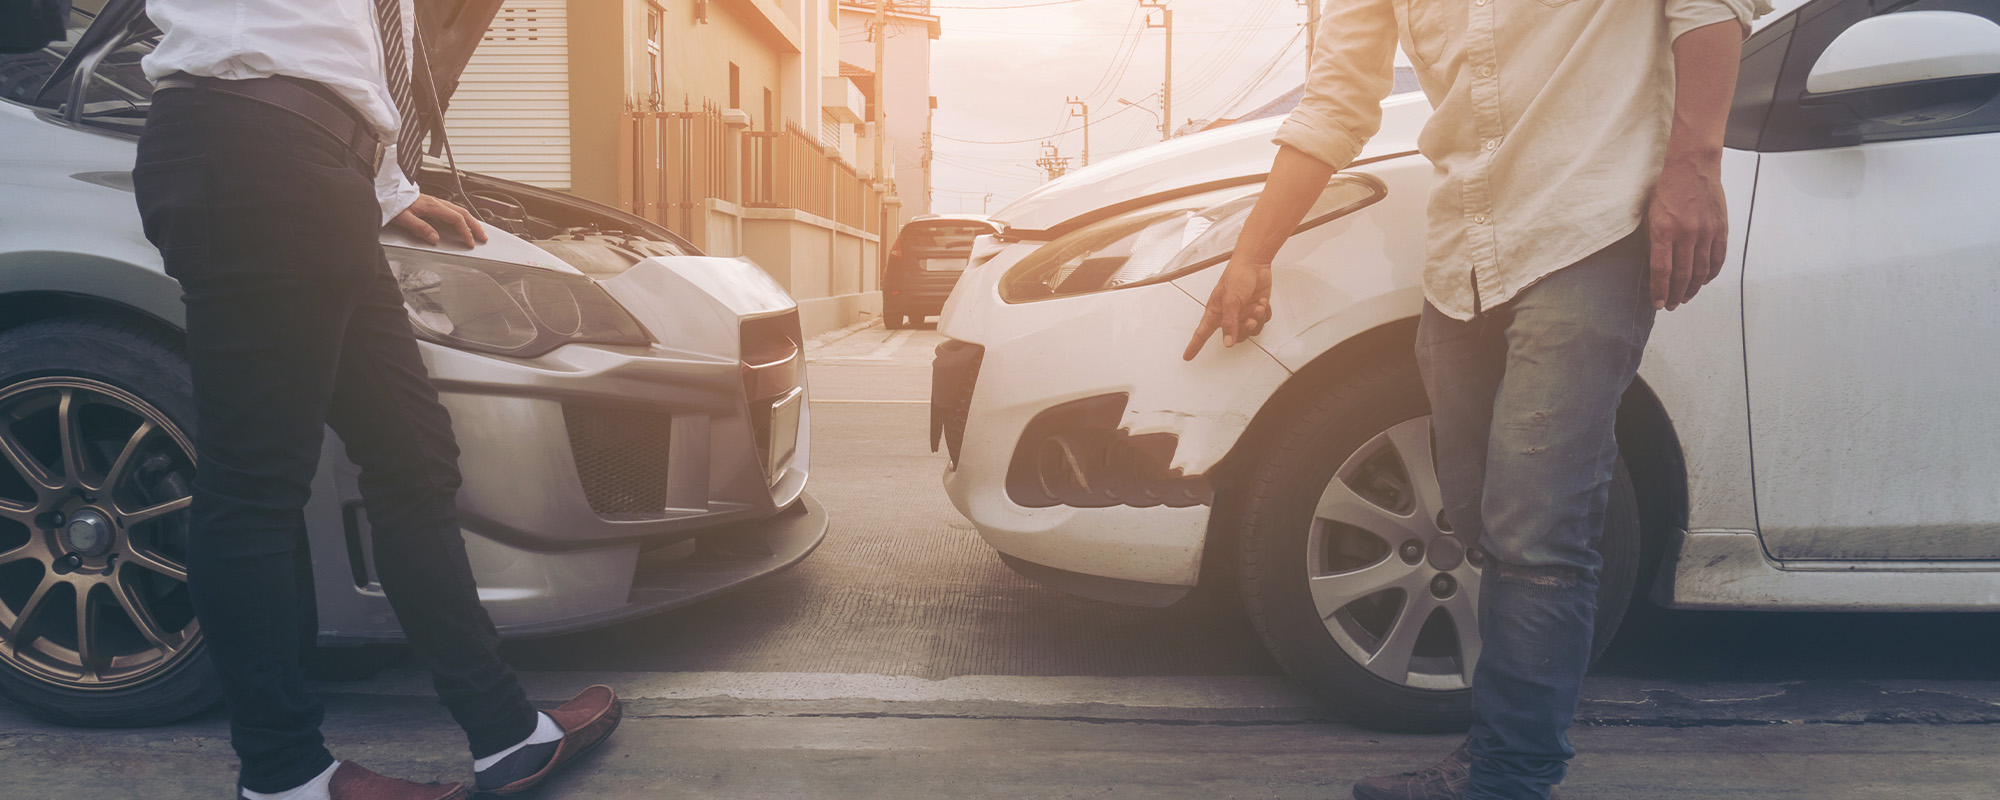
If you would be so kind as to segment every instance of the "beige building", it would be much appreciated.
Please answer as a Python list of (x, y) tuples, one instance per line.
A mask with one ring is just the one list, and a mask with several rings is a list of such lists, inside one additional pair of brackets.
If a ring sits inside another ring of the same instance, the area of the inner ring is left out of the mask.
[[(886, 128), (891, 176), (895, 179), (901, 201), (900, 218), (892, 221), (891, 230), (897, 230), (912, 217), (931, 212), (931, 130), (936, 101), (931, 89), (931, 58), (933, 42), (942, 36), (940, 20), (930, 13), (930, 0), (891, 0), (887, 14), (883, 106), (886, 111)], [(839, 5), (840, 52), (843, 74), (853, 75), (871, 106), (877, 101), (872, 97), (876, 46), (871, 32), (876, 8), (871, 0), (842, 0)], [(872, 151), (861, 156), (861, 164), (871, 161), (873, 155)]]
[[(875, 188), (867, 123), (869, 82), (842, 76), (842, 6), (835, 0), (508, 0), (497, 15), (454, 94), (446, 119), (457, 160), (465, 168), (577, 194), (660, 222), (713, 255), (749, 257), (785, 285), (799, 301), (807, 335), (856, 322), (880, 310), (877, 269), (883, 229), (899, 200)], [(895, 143), (896, 162), (922, 150), (921, 126), (909, 144)], [(928, 38), (920, 67), (928, 93)], [(891, 125), (902, 105), (891, 99)]]

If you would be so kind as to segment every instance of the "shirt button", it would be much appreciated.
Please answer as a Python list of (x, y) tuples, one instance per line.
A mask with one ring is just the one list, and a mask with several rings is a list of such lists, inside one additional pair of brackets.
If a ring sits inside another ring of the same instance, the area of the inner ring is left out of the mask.
[(1479, 7), (1483, 7), (1487, 5), (1491, 0), (1474, 0), (1474, 5)]
[(1486, 151), (1490, 152), (1496, 150), (1499, 145), (1499, 139), (1485, 139), (1481, 147)]
[(1478, 77), (1487, 78), (1492, 77), (1495, 71), (1491, 65), (1481, 65), (1474, 71)]
[(1475, 215), (1472, 219), (1473, 224), (1483, 225), (1487, 223), (1488, 219), (1486, 215)]

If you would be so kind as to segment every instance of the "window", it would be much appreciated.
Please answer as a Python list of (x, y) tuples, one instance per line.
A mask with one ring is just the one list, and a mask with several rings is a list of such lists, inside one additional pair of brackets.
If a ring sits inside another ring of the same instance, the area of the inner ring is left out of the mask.
[(74, 75), (49, 86), (49, 80), (96, 20), (101, 3), (75, 3), (66, 38), (34, 53), (0, 56), (0, 98), (55, 109), (82, 123), (136, 135), (143, 127), (153, 90), (140, 67), (141, 59), (152, 52), (160, 35), (143, 17), (123, 31), (100, 31), (90, 48), (102, 52), (106, 33), (118, 37), (88, 75), (81, 94), (80, 108), (68, 108), (75, 79)]
[(976, 222), (915, 222), (906, 227), (898, 239), (903, 247), (916, 250), (969, 250), (977, 236), (995, 233), (994, 227)]
[(729, 79), (729, 109), (741, 109), (741, 82), (740, 69), (737, 64), (731, 62), (728, 69)]
[(66, 38), (33, 53), (0, 55), (0, 98), (22, 103), (53, 108), (67, 100), (68, 80), (44, 93), (48, 80), (94, 21), (103, 6), (103, 2), (78, 2), (73, 5)]
[[(2000, 5), (1986, 0), (1823, 0), (1803, 6), (1792, 19), (1778, 22), (1748, 42), (1731, 123), (1731, 146), (1754, 139), (1756, 148), (1767, 153), (1852, 146), (1866, 143), (2000, 132), (2000, 101), (1989, 98), (1982, 104), (1963, 105), (1947, 114), (1916, 113), (1886, 116), (1858, 111), (1849, 103), (1810, 99), (1804, 89), (1810, 70), (1832, 42), (1854, 24), (1878, 15), (1920, 10), (1959, 11), (2000, 21)], [(1911, 86), (1903, 98), (1904, 88), (1884, 90), (1876, 96), (1891, 105), (1906, 101), (1913, 111), (1927, 111), (1923, 87)]]
[(647, 100), (650, 108), (654, 110), (661, 110), (664, 105), (662, 67), (663, 11), (657, 4), (648, 9), (647, 20), (647, 60), (650, 77), (650, 88)]

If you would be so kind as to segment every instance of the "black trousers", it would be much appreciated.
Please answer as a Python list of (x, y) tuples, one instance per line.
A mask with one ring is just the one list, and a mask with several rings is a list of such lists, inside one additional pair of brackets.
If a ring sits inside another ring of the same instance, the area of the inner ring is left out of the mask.
[(327, 424), (341, 436), (361, 471), (360, 485), (371, 525), (378, 577), (415, 651), (434, 674), (439, 697), (468, 735), (474, 758), (489, 755), (528, 737), (537, 720), (511, 669), (497, 656), (497, 635), (478, 598), (456, 518), (457, 456), (450, 418), (431, 383), (379, 240), (381, 217), (371, 180), (335, 141), (306, 120), (258, 102), (202, 89), (169, 89), (154, 98), (133, 175), (145, 231), (183, 287), (197, 410), (197, 472), (191, 510), (189, 585), (201, 630), (223, 682), (244, 789), (277, 792), (308, 780), (333, 763), (318, 732), (324, 710), (305, 689), (299, 664), (306, 586), (295, 567), (304, 540), (303, 513)]

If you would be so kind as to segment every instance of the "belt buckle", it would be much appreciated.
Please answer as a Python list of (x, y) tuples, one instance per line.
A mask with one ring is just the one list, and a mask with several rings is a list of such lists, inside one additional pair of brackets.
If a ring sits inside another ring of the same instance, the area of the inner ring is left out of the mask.
[(369, 167), (371, 176), (379, 174), (384, 159), (389, 145), (384, 139), (377, 138), (374, 142), (374, 146), (372, 156), (369, 161)]

